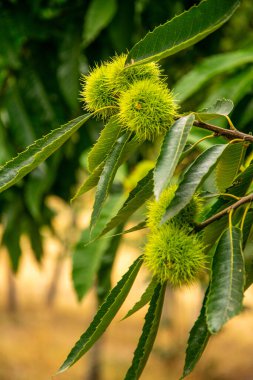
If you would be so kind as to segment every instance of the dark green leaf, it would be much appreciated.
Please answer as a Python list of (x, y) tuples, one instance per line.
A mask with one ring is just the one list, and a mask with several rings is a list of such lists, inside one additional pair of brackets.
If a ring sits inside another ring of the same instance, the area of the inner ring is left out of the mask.
[(104, 203), (108, 195), (110, 187), (112, 183), (116, 173), (119, 166), (119, 162), (120, 158), (128, 139), (130, 134), (126, 133), (120, 137), (114, 147), (112, 153), (108, 157), (105, 162), (105, 164), (98, 182), (93, 210), (91, 217), (91, 230), (95, 225), (99, 216)]
[(149, 284), (145, 291), (142, 295), (139, 301), (137, 301), (133, 307), (129, 310), (123, 319), (125, 319), (129, 317), (138, 311), (142, 308), (148, 303), (149, 303), (154, 293), (154, 290), (157, 285), (157, 281), (156, 278), (153, 278)]
[(154, 172), (154, 193), (157, 199), (158, 199), (162, 191), (170, 181), (173, 175), (181, 154), (184, 148), (191, 128), (195, 119), (194, 114), (190, 114), (177, 120), (172, 126), (166, 135), (164, 139)]
[(157, 61), (163, 58), (167, 57), (196, 43), (223, 25), (232, 15), (238, 6), (240, 2), (239, 0), (223, 0), (222, 2), (219, 0), (207, 0), (201, 2), (198, 6), (194, 6), (189, 10), (177, 16), (163, 25), (155, 28), (153, 32), (149, 32), (145, 37), (132, 48), (127, 58), (127, 63), (141, 64), (153, 61)]
[(180, 380), (181, 380), (191, 373), (196, 365), (205, 349), (211, 334), (208, 330), (205, 313), (206, 313), (206, 303), (209, 287), (206, 292), (200, 314), (193, 327), (190, 332), (186, 353), (185, 364), (183, 374)]
[(0, 192), (1, 192), (18, 182), (18, 181), (44, 161), (67, 141), (70, 136), (74, 133), (89, 119), (91, 115), (83, 115), (77, 118), (63, 126), (54, 130), (42, 138), (36, 141), (20, 154), (0, 168)]
[(18, 220), (15, 220), (15, 225), (8, 225), (5, 230), (2, 238), (2, 242), (3, 244), (7, 249), (9, 256), (13, 272), (15, 273), (18, 271), (21, 255), (22, 253), (20, 244), (21, 234), (21, 230), (19, 225)]
[(242, 238), (240, 229), (236, 227), (231, 227), (224, 232), (219, 241), (213, 258), (211, 283), (207, 301), (206, 312), (208, 328), (211, 333), (217, 333), (227, 321), (239, 313), (242, 309), (242, 305), (244, 286), (244, 267), (241, 243)]
[(234, 69), (241, 66), (253, 61), (253, 49), (251, 48), (249, 49), (241, 50), (233, 52), (216, 55), (206, 59), (198, 65), (194, 67), (194, 69), (181, 78), (177, 83), (174, 89), (174, 92), (177, 96), (178, 101), (182, 102), (189, 98), (193, 94), (199, 90), (206, 82), (210, 80), (215, 76)]
[(125, 380), (135, 380), (139, 379), (148, 359), (154, 343), (157, 333), (161, 316), (165, 293), (166, 287), (166, 283), (162, 284), (158, 283), (154, 291), (151, 299), (149, 308), (145, 318), (145, 322), (143, 327), (142, 334), (139, 340), (138, 345), (134, 353), (134, 356), (131, 367), (129, 369), (125, 377)]
[(100, 0), (92, 0), (86, 13), (84, 25), (83, 38), (85, 46), (86, 46), (94, 40), (101, 31), (103, 29), (109, 24), (113, 17), (117, 9), (117, 5), (116, 0), (106, 0), (108, 1)]
[(122, 128), (118, 121), (118, 117), (111, 117), (109, 121), (103, 129), (101, 133), (99, 138), (96, 143), (93, 147), (88, 156), (88, 162), (89, 170), (92, 172), (103, 162), (110, 152), (113, 146), (116, 142), (118, 138)]
[(227, 145), (215, 145), (202, 153), (196, 159), (188, 169), (184, 175), (183, 179), (179, 186), (171, 203), (167, 209), (166, 213), (163, 219), (163, 222), (173, 217), (185, 207), (190, 201), (195, 192), (212, 170), (217, 163), (226, 146)]
[(100, 337), (104, 332), (115, 316), (128, 294), (131, 288), (140, 268), (142, 264), (142, 257), (139, 257), (131, 266), (118, 283), (112, 290), (98, 311), (90, 325), (84, 334), (80, 338), (76, 345), (72, 349), (67, 358), (60, 368), (58, 372), (59, 373), (63, 372), (69, 368), (87, 352)]

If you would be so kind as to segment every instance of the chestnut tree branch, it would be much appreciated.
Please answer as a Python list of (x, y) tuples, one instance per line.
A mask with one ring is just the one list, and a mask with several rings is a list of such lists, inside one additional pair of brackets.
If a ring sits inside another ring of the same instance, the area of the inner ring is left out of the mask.
[(238, 201), (221, 211), (209, 218), (203, 222), (199, 224), (195, 227), (197, 231), (199, 231), (203, 229), (210, 224), (218, 220), (233, 210), (237, 209), (237, 208), (246, 203), (251, 202), (253, 201), (253, 193), (243, 197)]
[(213, 132), (217, 135), (219, 136), (223, 136), (228, 139), (230, 140), (237, 139), (241, 139), (245, 141), (249, 141), (249, 142), (253, 143), (253, 136), (236, 130), (222, 128), (214, 125), (195, 120), (194, 123), (195, 126), (200, 128), (208, 130)]

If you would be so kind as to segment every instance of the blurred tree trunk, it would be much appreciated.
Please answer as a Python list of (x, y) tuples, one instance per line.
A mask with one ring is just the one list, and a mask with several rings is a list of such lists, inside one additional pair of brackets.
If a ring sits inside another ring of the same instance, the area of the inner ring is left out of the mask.
[(101, 339), (94, 345), (90, 352), (89, 361), (89, 369), (88, 374), (86, 378), (86, 380), (102, 380), (102, 373), (101, 369), (102, 365), (101, 361), (104, 348), (103, 339), (99, 338)]
[(18, 308), (17, 294), (17, 290), (14, 275), (11, 269), (9, 265), (8, 264), (7, 271), (7, 310), (9, 313), (13, 313), (17, 312)]
[(46, 305), (49, 309), (50, 308), (54, 306), (60, 280), (60, 279), (64, 264), (64, 260), (66, 256), (65, 252), (60, 252), (57, 257), (54, 264), (53, 274), (50, 282), (48, 290), (46, 296)]

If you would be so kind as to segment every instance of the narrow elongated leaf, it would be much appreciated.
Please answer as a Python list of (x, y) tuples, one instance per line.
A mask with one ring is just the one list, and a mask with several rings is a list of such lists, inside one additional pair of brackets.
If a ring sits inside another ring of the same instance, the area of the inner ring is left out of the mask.
[(91, 115), (87, 114), (79, 117), (61, 127), (54, 130), (50, 133), (42, 138), (36, 141), (20, 154), (0, 168), (0, 192), (1, 192), (18, 182), (18, 181), (44, 161), (60, 147), (89, 119)]
[(161, 316), (165, 293), (166, 287), (166, 283), (162, 284), (158, 283), (154, 291), (151, 299), (149, 308), (145, 318), (145, 321), (140, 339), (137, 347), (135, 351), (134, 356), (131, 367), (129, 369), (125, 377), (125, 380), (135, 380), (139, 379), (147, 361), (153, 346), (157, 333)]
[(235, 144), (229, 144), (221, 156), (219, 161), (215, 169), (216, 185), (220, 192), (224, 192), (232, 183), (234, 179), (238, 173), (244, 157), (245, 153), (245, 144), (240, 142)]
[(75, 200), (77, 198), (90, 190), (96, 186), (99, 181), (99, 179), (103, 170), (105, 162), (102, 162), (89, 176), (81, 185), (78, 189), (74, 195), (71, 200), (71, 202)]
[(190, 332), (188, 343), (186, 351), (185, 363), (182, 377), (179, 379), (181, 380), (191, 373), (196, 365), (205, 349), (211, 334), (208, 330), (205, 313), (206, 313), (206, 304), (207, 296), (209, 291), (209, 287), (206, 292), (200, 314)]
[(60, 373), (66, 370), (70, 367), (86, 353), (100, 337), (104, 332), (115, 316), (128, 294), (131, 288), (141, 266), (142, 262), (142, 257), (139, 257), (131, 266), (118, 283), (112, 290), (98, 311), (93, 320), (88, 328), (76, 344), (72, 349), (67, 358), (58, 371)]
[(173, 217), (185, 207), (190, 201), (195, 192), (205, 179), (210, 173), (216, 164), (227, 145), (218, 144), (208, 149), (201, 154), (196, 159), (188, 169), (185, 174), (182, 181), (179, 186), (172, 201), (167, 209), (166, 213), (163, 219), (163, 222)]
[(212, 275), (209, 294), (208, 295), (206, 311), (208, 328), (211, 333), (217, 333), (227, 321), (239, 313), (242, 309), (242, 305), (244, 286), (244, 266), (242, 254), (241, 242), (242, 238), (240, 229), (236, 227), (231, 227), (224, 232), (220, 239), (213, 259), (212, 270)]
[(86, 13), (85, 21), (84, 26), (83, 38), (85, 46), (86, 46), (94, 40), (101, 31), (103, 29), (109, 24), (115, 13), (117, 9), (117, 4), (116, 0), (107, 0), (106, 2), (103, 0), (92, 0)]
[(207, 0), (201, 2), (198, 6), (194, 6), (189, 10), (175, 17), (166, 23), (154, 29), (154, 31), (149, 33), (139, 42), (132, 48), (127, 58), (127, 63), (137, 64), (141, 64), (153, 61), (157, 61), (163, 58), (167, 57), (196, 43), (223, 25), (232, 15), (240, 3), (239, 0), (223, 0), (222, 2), (219, 0)]
[(101, 162), (103, 162), (111, 150), (113, 145), (115, 144), (119, 136), (121, 129), (121, 125), (117, 121), (117, 117), (111, 117), (111, 118), (102, 131), (99, 138), (96, 143), (93, 147), (88, 156), (88, 160), (89, 170), (92, 172), (99, 166)]
[(154, 172), (154, 193), (156, 198), (158, 199), (162, 191), (166, 186), (172, 177), (175, 169), (177, 165), (181, 154), (185, 146), (187, 139), (189, 133), (195, 119), (194, 114), (190, 114), (177, 120), (172, 126), (166, 135), (164, 139)]
[(201, 87), (215, 76), (234, 69), (241, 66), (253, 61), (253, 48), (241, 50), (230, 53), (225, 53), (209, 57), (199, 64), (200, 65), (195, 66), (193, 70), (188, 73), (179, 80), (174, 88), (174, 93), (176, 94), (178, 101), (182, 102), (189, 98), (193, 94), (198, 91)]
[(105, 234), (120, 224), (125, 223), (128, 218), (141, 206), (145, 203), (145, 201), (151, 197), (153, 193), (153, 170), (151, 170), (142, 180), (138, 182), (137, 186), (130, 192), (129, 196), (115, 217), (111, 219), (111, 221), (107, 224), (105, 228), (102, 232), (101, 235)]
[(130, 135), (126, 133), (120, 137), (115, 145), (113, 150), (106, 160), (105, 164), (98, 182), (93, 210), (91, 218), (91, 227), (92, 229), (95, 225), (99, 216), (104, 203), (108, 195), (109, 190), (114, 178), (119, 165), (120, 158), (124, 148)]
[(142, 308), (148, 303), (149, 303), (154, 293), (154, 290), (157, 285), (157, 281), (156, 278), (153, 278), (149, 284), (145, 291), (142, 295), (139, 301), (137, 301), (133, 307), (129, 310), (123, 319), (125, 319), (129, 317), (138, 311)]

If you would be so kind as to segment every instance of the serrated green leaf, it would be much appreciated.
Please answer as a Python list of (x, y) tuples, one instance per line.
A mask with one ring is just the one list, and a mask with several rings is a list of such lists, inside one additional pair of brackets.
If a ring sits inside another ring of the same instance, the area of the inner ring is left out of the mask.
[(183, 102), (200, 89), (204, 85), (215, 76), (234, 69), (248, 63), (253, 62), (253, 49), (251, 48), (249, 49), (241, 50), (229, 53), (225, 53), (209, 57), (199, 64), (200, 65), (195, 66), (193, 70), (188, 73), (179, 80), (174, 88), (174, 93), (176, 94), (178, 102)]
[(225, 120), (224, 117), (228, 115), (233, 109), (234, 105), (232, 101), (227, 99), (219, 99), (214, 104), (207, 108), (195, 113), (197, 120), (204, 122), (206, 122), (210, 121), (214, 119), (221, 118)]
[(242, 142), (233, 144), (229, 144), (222, 154), (218, 163), (215, 169), (216, 185), (219, 191), (222, 193), (231, 185), (234, 179), (238, 173), (244, 157), (245, 153), (245, 144)]
[(93, 147), (88, 156), (88, 166), (90, 171), (93, 172), (105, 159), (108, 155), (112, 149), (112, 147), (116, 142), (120, 134), (122, 127), (119, 123), (117, 117), (111, 117), (109, 121), (102, 130), (99, 138)]
[(241, 243), (242, 238), (240, 229), (236, 227), (231, 227), (224, 232), (219, 241), (213, 258), (211, 283), (210, 284), (210, 289), (207, 300), (206, 313), (208, 328), (212, 334), (217, 333), (227, 321), (239, 313), (242, 308), (244, 285), (244, 266)]
[(111, 153), (107, 158), (104, 165), (101, 175), (99, 179), (95, 196), (95, 200), (91, 217), (91, 221), (90, 225), (91, 229), (94, 228), (101, 211), (104, 203), (108, 195), (110, 187), (112, 183), (116, 173), (119, 166), (120, 158), (122, 154), (130, 135), (126, 133), (120, 137), (117, 141)]
[(66, 370), (70, 367), (86, 353), (94, 344), (100, 337), (104, 332), (115, 316), (128, 294), (130, 290), (142, 264), (142, 257), (140, 256), (130, 267), (128, 271), (124, 275), (118, 283), (112, 290), (98, 311), (93, 320), (88, 328), (70, 352), (67, 358), (58, 371), (58, 373), (64, 372)]
[(127, 58), (127, 63), (131, 64), (141, 64), (160, 60), (186, 48), (198, 42), (223, 25), (232, 15), (241, 2), (238, 0), (223, 0), (222, 2), (219, 0), (207, 0), (201, 2), (198, 6), (194, 6), (189, 10), (175, 17), (171, 20), (160, 26), (155, 28), (153, 32), (149, 32), (145, 37), (132, 48)]
[(154, 291), (151, 299), (149, 308), (145, 318), (145, 322), (143, 327), (142, 334), (139, 340), (138, 345), (134, 353), (134, 356), (131, 367), (129, 369), (125, 377), (125, 380), (135, 380), (139, 379), (148, 359), (154, 343), (157, 333), (161, 316), (165, 293), (166, 287), (166, 283), (162, 284), (158, 283)]
[(123, 234), (126, 234), (141, 230), (142, 229), (147, 228), (146, 224), (146, 220), (145, 220), (141, 222), (136, 225), (135, 226), (123, 231)]
[(129, 317), (138, 311), (142, 308), (148, 303), (149, 303), (154, 293), (155, 288), (157, 285), (157, 280), (154, 276), (146, 289), (142, 295), (139, 301), (135, 303), (135, 304), (127, 313), (124, 317), (123, 319), (125, 319)]
[(94, 172), (90, 174), (88, 178), (83, 182), (74, 195), (71, 200), (71, 202), (75, 200), (77, 198), (90, 190), (96, 186), (98, 182), (104, 167), (105, 162), (103, 161), (94, 171)]
[(90, 117), (91, 115), (87, 114), (79, 117), (61, 127), (54, 130), (42, 138), (36, 141), (16, 157), (0, 168), (0, 193), (13, 185), (44, 161), (67, 141)]
[(174, 173), (174, 172), (184, 148), (187, 141), (188, 135), (195, 119), (194, 114), (190, 114), (177, 120), (172, 126), (166, 135), (164, 139), (154, 172), (154, 193), (156, 198), (158, 199), (162, 191), (170, 181)]
[(196, 365), (205, 349), (211, 334), (208, 330), (205, 313), (206, 311), (206, 304), (207, 296), (209, 291), (209, 287), (206, 292), (200, 314), (190, 332), (188, 343), (186, 351), (185, 363), (182, 377), (179, 379), (182, 380), (191, 373)]
[(152, 196), (153, 192), (153, 170), (151, 170), (143, 179), (139, 181), (136, 187), (130, 192), (129, 196), (115, 217), (107, 224), (105, 228), (102, 232), (100, 236), (105, 234), (114, 228), (118, 225), (125, 223), (130, 216), (148, 199)]
[(84, 44), (86, 46), (92, 42), (98, 35), (101, 31), (103, 29), (109, 24), (117, 10), (117, 5), (116, 0), (107, 0), (106, 2), (102, 0), (93, 0), (90, 4), (85, 16), (83, 36)]
[(200, 154), (184, 174), (182, 181), (179, 186), (172, 201), (167, 209), (164, 217), (163, 218), (163, 222), (173, 217), (185, 207), (189, 203), (193, 196), (195, 192), (207, 177), (213, 169), (217, 163), (221, 155), (226, 148), (226, 145), (219, 144), (212, 147)]
[(224, 98), (222, 99), (218, 99), (215, 103), (204, 109), (200, 111), (201, 113), (216, 114), (225, 115), (229, 115), (231, 111), (232, 111), (234, 106), (233, 102), (229, 99), (224, 99)]

